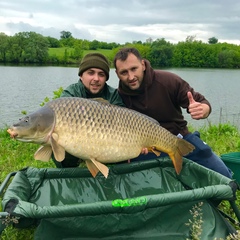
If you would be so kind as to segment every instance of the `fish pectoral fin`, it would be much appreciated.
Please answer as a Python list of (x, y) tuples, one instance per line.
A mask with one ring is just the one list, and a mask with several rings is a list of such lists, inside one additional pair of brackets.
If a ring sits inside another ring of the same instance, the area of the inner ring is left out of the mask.
[(59, 145), (55, 139), (57, 139), (57, 137), (56, 136), (52, 136), (50, 140), (52, 149), (55, 159), (59, 162), (63, 161), (65, 157), (65, 149), (60, 145)]
[(162, 152), (158, 150), (154, 147), (149, 147), (148, 150), (149, 152), (153, 152), (155, 155), (159, 157), (161, 153)]
[(59, 138), (58, 134), (54, 132), (51, 134), (51, 139), (53, 139), (57, 142)]
[(50, 160), (52, 153), (52, 149), (50, 145), (45, 145), (47, 146), (42, 146), (35, 152), (34, 157), (37, 160), (45, 161), (46, 162)]
[(95, 166), (98, 170), (99, 171), (103, 174), (105, 178), (107, 178), (109, 173), (109, 168), (105, 165), (102, 163), (101, 163), (93, 158), (90, 158), (91, 161)]

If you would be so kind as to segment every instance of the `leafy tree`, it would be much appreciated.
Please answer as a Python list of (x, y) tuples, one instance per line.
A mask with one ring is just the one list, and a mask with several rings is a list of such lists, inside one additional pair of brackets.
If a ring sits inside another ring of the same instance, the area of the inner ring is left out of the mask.
[(201, 63), (200, 67), (213, 68), (219, 67), (218, 66), (218, 61), (217, 52), (217, 48), (215, 48), (215, 45), (211, 45), (207, 44), (203, 43), (205, 44), (202, 44), (201, 62)]
[(212, 37), (208, 39), (208, 43), (211, 44), (216, 44), (218, 41), (218, 39), (214, 37)]
[(45, 62), (48, 56), (48, 51), (49, 43), (47, 39), (41, 35), (34, 32), (20, 32), (11, 37), (9, 43), (9, 61), (14, 62), (36, 63), (41, 63)]
[(119, 50), (120, 48), (125, 47), (133, 47), (137, 49), (143, 58), (144, 58), (148, 59), (148, 55), (150, 51), (150, 47), (149, 45), (137, 44), (127, 43), (126, 45), (122, 46), (118, 46), (118, 47), (113, 49), (112, 52), (112, 54), (110, 54), (109, 58), (112, 63), (114, 58), (114, 57)]
[(233, 50), (222, 50), (224, 51), (220, 52), (218, 56), (219, 60), (219, 66), (222, 68), (233, 68), (234, 66), (234, 64), (236, 56), (237, 53)]
[(195, 41), (191, 42), (193, 41), (179, 42), (175, 47), (173, 57), (173, 65), (177, 67), (213, 67), (216, 65), (217, 59), (217, 54), (212, 47), (213, 46), (195, 40)]
[(173, 56), (173, 50), (174, 48), (172, 43), (168, 42), (163, 38), (160, 39), (158, 39), (152, 43), (150, 52), (148, 55), (149, 60), (150, 60), (152, 65), (156, 67), (167, 67), (171, 66), (171, 60)]
[[(81, 59), (85, 51), (88, 50), (107, 49), (112, 50), (108, 56), (111, 62), (119, 48), (123, 46), (127, 46), (136, 47), (144, 58), (148, 58), (154, 67), (162, 66), (165, 67), (175, 66), (173, 67), (206, 67), (215, 68), (219, 67), (224, 68), (240, 68), (240, 46), (226, 43), (218, 43), (218, 41), (215, 37), (209, 38), (208, 44), (196, 40), (196, 36), (188, 36), (185, 42), (180, 42), (177, 44), (172, 44), (163, 38), (154, 41), (149, 37), (144, 44), (140, 41), (135, 41), (122, 45), (114, 42), (110, 43), (104, 42), (100, 42), (96, 40), (91, 41), (73, 38), (71, 32), (67, 31), (62, 31), (60, 40), (50, 37), (44, 37), (41, 35), (34, 32), (20, 32), (12, 36), (8, 36), (4, 33), (0, 33), (0, 61), (5, 62), (20, 63), (18, 62), (33, 63), (75, 63)], [(51, 51), (51, 56), (48, 58), (49, 46), (51, 49), (61, 47), (60, 51)]]
[(64, 54), (63, 61), (65, 64), (68, 63), (69, 59), (69, 54), (68, 49), (65, 49)]
[(136, 44), (130, 43), (128, 43), (128, 44), (124, 46), (129, 47), (133, 47), (137, 49), (141, 55), (142, 57), (147, 59), (149, 58), (149, 54), (150, 50), (151, 49), (149, 45), (145, 45), (137, 43)]
[(217, 47), (218, 59), (219, 63), (218, 67), (225, 68), (239, 68), (240, 66), (240, 46), (239, 46), (232, 44), (224, 43), (219, 44), (213, 45)]
[(142, 41), (134, 41), (131, 43), (136, 44), (143, 44)]
[(186, 42), (190, 42), (190, 43), (196, 40), (196, 35), (189, 35), (188, 37), (187, 35)]
[(153, 42), (153, 40), (150, 36), (147, 40), (146, 38), (146, 43), (148, 44), (152, 44)]
[(67, 39), (72, 38), (72, 33), (68, 31), (61, 31), (60, 34), (61, 32), (60, 38), (63, 39)]
[(0, 33), (0, 61), (6, 62), (6, 57), (9, 46), (9, 37), (4, 33)]
[(90, 43), (91, 42), (87, 40), (83, 40), (82, 43), (82, 49), (85, 50), (89, 50), (90, 46), (89, 48)]
[(72, 33), (68, 31), (61, 31), (60, 42), (61, 45), (67, 47), (73, 47), (74, 45), (74, 41), (76, 40), (72, 37)]
[(109, 43), (108, 44), (109, 48), (107, 49), (112, 49), (116, 48), (120, 46), (120, 44), (113, 42)]
[(103, 49), (110, 49), (108, 47), (108, 43), (106, 42), (100, 41), (102, 42), (99, 42), (98, 48)]
[(48, 56), (48, 51), (49, 43), (47, 39), (40, 34), (38, 34), (34, 32), (28, 32), (27, 34), (26, 32), (26, 37), (25, 41), (23, 57), (24, 58), (24, 62), (39, 63), (44, 63)]
[(100, 48), (100, 42), (96, 40), (93, 40), (93, 41), (89, 43), (89, 49), (92, 50), (98, 50), (96, 49)]
[(152, 66), (157, 67), (170, 67), (171, 65), (171, 61), (173, 54), (173, 47), (171, 46), (163, 45), (165, 46), (156, 47), (152, 47), (149, 55), (149, 59), (151, 62)]
[(52, 48), (59, 48), (61, 46), (59, 40), (55, 38), (49, 36), (45, 38), (47, 39), (49, 43), (49, 47)]
[(59, 42), (61, 47), (73, 47), (74, 45), (74, 43), (75, 39), (73, 38), (67, 38), (65, 39), (60, 39)]
[(82, 45), (83, 41), (81, 40), (75, 40), (74, 45), (74, 50), (73, 55), (72, 57), (77, 60), (78, 60), (82, 59), (83, 55)]
[(11, 62), (17, 62), (15, 63), (23, 62), (23, 56), (26, 38), (26, 32), (18, 32), (20, 33), (16, 33), (13, 37), (10, 38), (9, 60)]

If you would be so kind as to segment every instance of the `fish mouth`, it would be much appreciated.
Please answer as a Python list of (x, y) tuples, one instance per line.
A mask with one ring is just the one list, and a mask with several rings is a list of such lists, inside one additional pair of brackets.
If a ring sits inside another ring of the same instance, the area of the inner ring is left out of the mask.
[(24, 142), (32, 142), (32, 139), (27, 139), (20, 137), (22, 136), (18, 134), (20, 133), (15, 132), (14, 130), (10, 128), (10, 129), (7, 130), (7, 131), (10, 135), (11, 138), (15, 140), (18, 140)]
[(14, 132), (14, 130), (10, 128), (6, 131), (9, 133), (11, 138), (16, 139), (16, 138), (18, 135), (18, 133)]

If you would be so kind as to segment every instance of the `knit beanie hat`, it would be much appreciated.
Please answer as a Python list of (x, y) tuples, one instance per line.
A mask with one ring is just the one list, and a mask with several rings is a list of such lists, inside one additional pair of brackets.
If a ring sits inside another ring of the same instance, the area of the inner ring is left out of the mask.
[(109, 63), (106, 57), (103, 55), (99, 53), (90, 53), (86, 55), (82, 60), (79, 67), (79, 71), (78, 75), (81, 76), (83, 72), (89, 69), (90, 68), (97, 68), (102, 69), (105, 73), (107, 78), (105, 79), (108, 80), (109, 78), (109, 69), (110, 71)]

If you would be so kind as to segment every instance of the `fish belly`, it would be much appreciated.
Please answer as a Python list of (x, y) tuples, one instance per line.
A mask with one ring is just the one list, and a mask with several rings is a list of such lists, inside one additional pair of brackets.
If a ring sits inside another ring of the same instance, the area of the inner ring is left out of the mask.
[(108, 104), (101, 103), (91, 100), (79, 98), (61, 98), (55, 101), (52, 101), (50, 107), (52, 107), (56, 115), (56, 125), (54, 131), (59, 137), (59, 144), (63, 146), (67, 152), (80, 158), (85, 159), (95, 158), (97, 160), (104, 163), (122, 161), (127, 159), (136, 157), (140, 154), (143, 147), (148, 147), (148, 148), (156, 146), (165, 152), (170, 150), (172, 144), (174, 144), (172, 134), (163, 128), (154, 120), (144, 115), (129, 109)]

